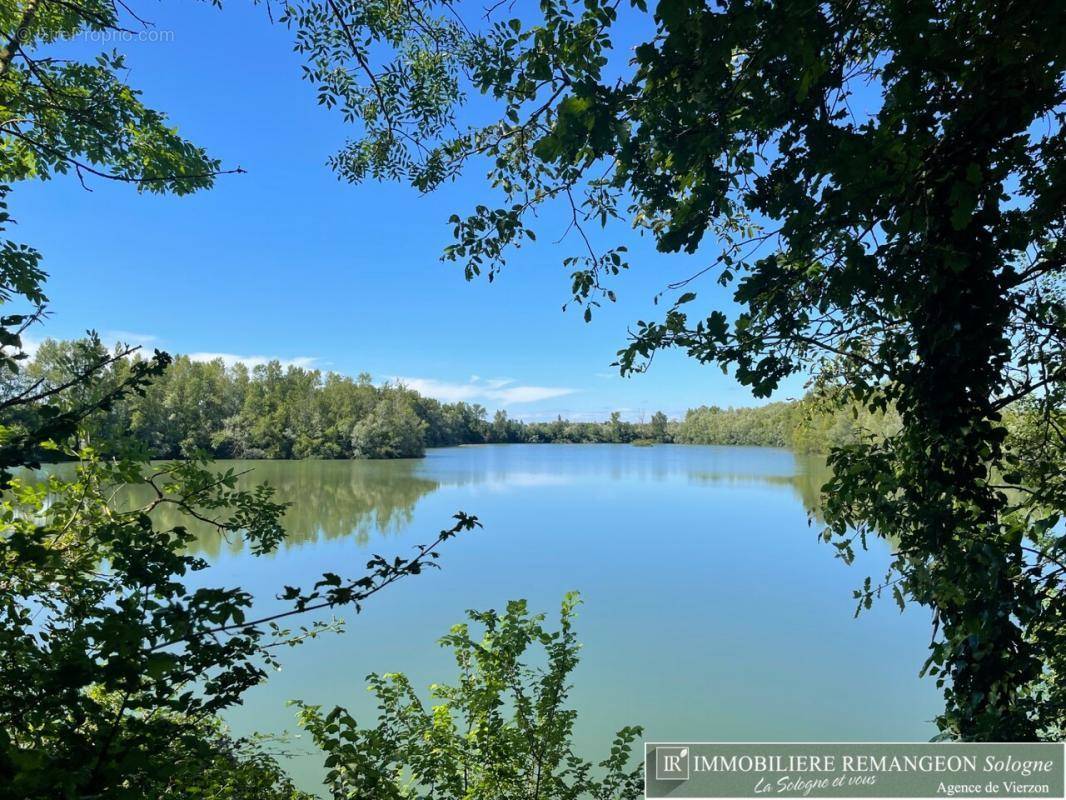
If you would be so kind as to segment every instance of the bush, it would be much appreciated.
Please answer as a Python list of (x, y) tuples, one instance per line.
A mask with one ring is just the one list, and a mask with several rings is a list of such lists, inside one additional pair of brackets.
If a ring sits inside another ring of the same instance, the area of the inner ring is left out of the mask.
[[(470, 619), (484, 630), (479, 640), (472, 638), (468, 624), (458, 624), (440, 642), (454, 651), (460, 675), (456, 685), (432, 685), (429, 690), (433, 705), (427, 708), (403, 674), (370, 675), (368, 681), (382, 711), (375, 727), (360, 728), (356, 720), (341, 707), (323, 715), (319, 706), (301, 705), (300, 723), (326, 753), (327, 783), (334, 798), (369, 797), (385, 800), (424, 796), (440, 800), (578, 800), (628, 800), (642, 796), (642, 766), (632, 767), (632, 746), (642, 729), (628, 726), (617, 733), (608, 758), (599, 764), (601, 777), (593, 776), (593, 765), (574, 754), (571, 740), (577, 712), (566, 708), (569, 675), (577, 664), (579, 645), (571, 626), (578, 598), (572, 593), (563, 600), (559, 629), (546, 630), (543, 615), (531, 615), (524, 600), (510, 601), (503, 616), (494, 611), (468, 612)], [(528, 650), (539, 645), (544, 654), (535, 653), (535, 662), (547, 664), (538, 670), (522, 661)]]

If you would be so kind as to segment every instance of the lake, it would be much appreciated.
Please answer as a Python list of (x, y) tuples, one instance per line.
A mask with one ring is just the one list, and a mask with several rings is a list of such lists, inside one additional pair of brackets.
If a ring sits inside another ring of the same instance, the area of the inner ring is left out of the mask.
[[(651, 740), (721, 740), (892, 741), (929, 740), (941, 702), (933, 682), (917, 677), (930, 635), (930, 615), (916, 606), (902, 614), (889, 597), (855, 619), (852, 592), (867, 575), (880, 576), (888, 560), (888, 546), (878, 541), (849, 568), (816, 536), (821, 526), (807, 522), (826, 474), (823, 460), (765, 447), (554, 445), (479, 445), (429, 451), (424, 459), (397, 461), (222, 462), (228, 466), (254, 469), (253, 479), (269, 482), (292, 507), (286, 519), (290, 540), (272, 555), (256, 557), (210, 533), (201, 535), (198, 549), (216, 567), (205, 573), (208, 583), (246, 586), (269, 608), (283, 584), (309, 586), (324, 570), (359, 576), (370, 552), (396, 556), (434, 538), (458, 509), (479, 516), (485, 529), (460, 536), (441, 549), (441, 570), (406, 579), (370, 601), (361, 615), (343, 612), (348, 629), (279, 653), (284, 667), (226, 715), (236, 733), (296, 731), (290, 699), (346, 707), (369, 723), (375, 712), (363, 680), (369, 672), (406, 672), (416, 686), (453, 681), (454, 662), (435, 642), (471, 608), (502, 608), (509, 598), (526, 598), (532, 608), (555, 616), (565, 591), (580, 590), (584, 601), (575, 626), (584, 647), (570, 700), (579, 713), (576, 741), (582, 754), (597, 761), (606, 755), (613, 732), (627, 724), (641, 724)], [(289, 763), (305, 789), (317, 788), (320, 759), (304, 754)], [(306, 737), (292, 746), (308, 752)]]

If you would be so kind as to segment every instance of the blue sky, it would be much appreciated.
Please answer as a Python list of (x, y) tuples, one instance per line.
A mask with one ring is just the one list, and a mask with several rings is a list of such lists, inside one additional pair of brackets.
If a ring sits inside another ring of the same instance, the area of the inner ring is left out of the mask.
[[(317, 106), (312, 85), (303, 82), (287, 29), (270, 23), (263, 7), (234, 2), (221, 10), (194, 1), (139, 4), (138, 13), (155, 23), (154, 40), (107, 44), (127, 54), (131, 85), (143, 89), (147, 103), (167, 112), (174, 126), (229, 167), (241, 165), (248, 174), (221, 177), (213, 190), (183, 198), (138, 195), (131, 187), (94, 179), (89, 193), (72, 177), (17, 185), (13, 194), (14, 236), (43, 250), (53, 317), (35, 336), (74, 337), (93, 327), (109, 339), (121, 338), (175, 352), (251, 360), (271, 358), (351, 374), (367, 371), (377, 380), (401, 377), (413, 387), (446, 400), (465, 399), (529, 419), (553, 417), (602, 418), (614, 409), (635, 420), (661, 409), (674, 416), (697, 404), (753, 405), (749, 392), (714, 366), (701, 366), (676, 353), (661, 354), (648, 374), (621, 379), (610, 366), (633, 321), (658, 317), (651, 297), (669, 282), (695, 272), (710, 256), (661, 256), (644, 240), (616, 228), (633, 254), (633, 268), (616, 286), (620, 300), (584, 324), (580, 310), (560, 311), (569, 296), (567, 272), (559, 263), (574, 243), (554, 244), (565, 226), (546, 219), (536, 246), (521, 250), (494, 283), (464, 281), (460, 266), (438, 261), (450, 233), (447, 217), (485, 197), (477, 174), (424, 198), (406, 186), (370, 183), (355, 187), (338, 181), (324, 162), (352, 133), (338, 116)], [(700, 303), (729, 309), (728, 293), (709, 280), (700, 287)], [(777, 395), (792, 398), (803, 390), (797, 379)], [(81, 42), (77, 49), (87, 55), (101, 45)]]

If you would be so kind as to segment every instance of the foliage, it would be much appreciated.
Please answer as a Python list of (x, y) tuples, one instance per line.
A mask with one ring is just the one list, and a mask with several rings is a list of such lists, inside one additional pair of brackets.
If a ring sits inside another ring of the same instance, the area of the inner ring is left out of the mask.
[[(287, 755), (285, 751), (276, 752), (270, 746), (269, 737), (234, 738), (216, 719), (210, 718), (189, 730), (187, 725), (175, 726), (170, 757), (175, 762), (186, 762), (187, 766), (180, 771), (180, 779), (149, 786), (146, 796), (159, 799), (198, 797), (225, 800), (315, 800), (314, 795), (298, 790), (279, 764), (280, 759)], [(183, 746), (190, 748), (188, 753), (183, 752)]]
[(670, 442), (669, 423), (668, 418), (662, 411), (658, 411), (652, 416), (649, 427), (649, 438), (657, 442)]
[[(192, 536), (182, 523), (163, 527), (153, 523), (153, 511), (164, 506), (215, 528), (219, 535), (243, 535), (255, 553), (271, 553), (285, 533), (277, 522), (283, 507), (272, 503), (270, 489), (238, 490), (234, 471), (212, 472), (194, 460), (156, 466), (131, 458), (102, 462), (91, 449), (82, 449), (75, 479), (64, 482), (53, 476), (43, 483), (12, 478), (0, 506), (0, 561), (6, 578), (0, 588), (0, 642), (6, 657), (0, 665), (0, 768), (8, 782), (28, 797), (66, 795), (140, 796), (152, 782), (187, 781), (175, 770), (194, 769), (172, 758), (171, 745), (183, 720), (201, 721), (240, 701), (243, 692), (261, 681), (274, 661), (272, 648), (315, 636), (330, 626), (320, 621), (295, 632), (278, 626), (280, 621), (305, 612), (348, 605), (358, 610), (364, 601), (406, 575), (416, 574), (435, 559), (436, 546), (477, 522), (460, 514), (455, 525), (409, 559), (372, 558), (365, 576), (346, 581), (330, 572), (307, 591), (287, 586), (280, 596), (290, 607), (266, 616), (251, 615), (253, 597), (239, 588), (189, 588), (187, 581), (208, 564), (185, 553)], [(115, 487), (146, 487), (152, 499), (131, 509), (114, 507)]]
[[(55, 44), (89, 33), (130, 33), (118, 16), (126, 4), (97, 0), (55, 4), (34, 0), (0, 2), (0, 120), (0, 233), (14, 223), (7, 206), (12, 183), (28, 179), (47, 179), (72, 172), (82, 183), (94, 179), (132, 184), (138, 191), (183, 194), (210, 187), (217, 175), (241, 170), (222, 170), (218, 161), (179, 135), (165, 115), (142, 104), (139, 91), (126, 84), (128, 68), (119, 52), (103, 53), (87, 62), (40, 52)], [(16, 298), (28, 307), (0, 318), (0, 343), (5, 378), (25, 356), (20, 347), (22, 333), (43, 316), (46, 299), (40, 252), (31, 246), (0, 238), (0, 302), (9, 303)]]
[(0, 150), (0, 175), (3, 181), (50, 178), (57, 174), (73, 172), (82, 182), (89, 176), (130, 183), (142, 191), (183, 194), (209, 187), (221, 168), (202, 149), (179, 137), (164, 115), (143, 105), (139, 92), (123, 82), (128, 68), (123, 57), (116, 52), (99, 54), (91, 63), (37, 54), (39, 49), (58, 40), (71, 39), (84, 33), (120, 30), (120, 5), (104, 0), (89, 0), (82, 4), (58, 7), (35, 0), (6, 3), (0, 9), (0, 27), (9, 38), (0, 53), (0, 95), (4, 146)]
[[(604, 422), (577, 422), (560, 418), (547, 422), (523, 422), (498, 409), (490, 423), (482, 406), (463, 402), (442, 403), (399, 385), (375, 386), (367, 374), (355, 378), (271, 362), (249, 370), (239, 363), (228, 369), (221, 361), (195, 362), (179, 354), (140, 394), (117, 400), (107, 413), (96, 414), (82, 425), (82, 439), (102, 451), (130, 439), (156, 458), (194, 457), (203, 451), (220, 458), (378, 458), (419, 457), (424, 447), (482, 443), (614, 443), (649, 442), (786, 447), (801, 452), (824, 453), (870, 436), (881, 439), (898, 430), (899, 418), (894, 409), (873, 412), (835, 392), (810, 393), (801, 400), (738, 408), (702, 407), (688, 410), (682, 420), (672, 423), (661, 410), (645, 422), (626, 422), (617, 411)], [(96, 338), (74, 341), (45, 340), (8, 388), (37, 384), (43, 390), (68, 382), (90, 363), (111, 358), (127, 349), (121, 345), (110, 354)], [(118, 384), (139, 360), (116, 357), (98, 373), (95, 392)], [(31, 407), (21, 410), (24, 425), (34, 415)]]
[(826, 454), (837, 448), (870, 439), (883, 440), (899, 429), (898, 415), (893, 408), (886, 411), (871, 411), (860, 404), (847, 401), (840, 392), (816, 394), (812, 392), (799, 401), (777, 402), (755, 407), (739, 408), (702, 407), (689, 410), (674, 431), (675, 441), (694, 444), (753, 445), (791, 448), (797, 452)]
[[(5, 239), (0, 247), (0, 404), (0, 760), (0, 785), (6, 798), (84, 798), (201, 797), (303, 800), (261, 742), (233, 739), (214, 715), (238, 702), (274, 663), (274, 647), (292, 645), (337, 626), (320, 619), (293, 631), (281, 625), (308, 612), (360, 604), (390, 585), (435, 563), (437, 545), (477, 525), (476, 519), (459, 513), (453, 526), (408, 558), (373, 557), (362, 574), (348, 580), (329, 572), (311, 588), (284, 587), (279, 611), (256, 616), (251, 595), (240, 588), (213, 587), (199, 575), (209, 565), (188, 553), (190, 521), (212, 527), (219, 536), (243, 536), (256, 554), (271, 552), (285, 534), (278, 521), (283, 510), (267, 487), (239, 488), (233, 470), (212, 471), (203, 460), (150, 464), (146, 448), (122, 448), (120, 434), (135, 422), (127, 413), (133, 398), (144, 401), (172, 361), (165, 353), (133, 359), (135, 348), (104, 349), (95, 334), (82, 342), (46, 344), (38, 361), (27, 367), (22, 334), (45, 315), (44, 273), (37, 250)], [(96, 0), (56, 3), (28, 0), (0, 3), (0, 189), (0, 227), (10, 227), (7, 183), (71, 172), (84, 183), (92, 177), (132, 184), (139, 190), (182, 194), (210, 186), (220, 166), (202, 150), (181, 138), (163, 115), (142, 105), (137, 91), (126, 85), (124, 59), (113, 52), (88, 63), (41, 54), (42, 49), (89, 32), (121, 32), (118, 14), (127, 4)], [(57, 455), (79, 460), (74, 479), (29, 473)], [(164, 422), (190, 427), (180, 445), (189, 452), (203, 443), (190, 419), (175, 420), (163, 414)], [(201, 386), (199, 402), (210, 407), (211, 387)], [(118, 496), (147, 498), (144, 502), (122, 507)], [(168, 509), (169, 523), (159, 523), (160, 509)]]
[[(309, 639), (334, 626), (320, 620), (295, 631), (279, 626), (286, 619), (309, 612), (348, 605), (358, 611), (365, 600), (400, 579), (433, 565), (438, 545), (478, 522), (460, 513), (454, 526), (408, 559), (372, 558), (364, 575), (347, 581), (330, 572), (308, 590), (286, 586), (280, 597), (288, 606), (264, 617), (251, 614), (253, 597), (239, 588), (213, 588), (192, 577), (208, 565), (187, 552), (191, 522), (212, 528), (220, 536), (243, 536), (255, 553), (271, 553), (285, 535), (278, 521), (282, 510), (266, 486), (240, 490), (234, 470), (212, 471), (200, 460), (155, 465), (133, 451), (103, 460), (76, 430), (79, 419), (112, 410), (115, 401), (144, 390), (169, 362), (161, 353), (149, 362), (124, 362), (125, 377), (97, 378), (127, 353), (107, 354), (92, 340), (71, 349), (73, 378), (34, 373), (28, 384), (10, 380), (0, 408), (19, 423), (0, 427), (7, 471), (0, 501), (0, 647), (6, 655), (0, 664), (0, 778), (20, 796), (183, 797), (196, 786), (222, 797), (297, 797), (284, 775), (261, 752), (228, 738), (214, 723), (214, 714), (240, 701), (244, 691), (261, 681), (274, 661), (273, 648)], [(66, 439), (82, 440), (81, 449), (66, 453), (79, 460), (73, 480), (31, 478), (10, 468), (33, 466), (41, 453), (55, 454)], [(121, 496), (147, 498), (126, 508), (114, 500)]]
[[(277, 738), (258, 735), (236, 739), (216, 717), (193, 718), (170, 715), (156, 710), (159, 737), (168, 736), (166, 769), (159, 769), (158, 757), (145, 755), (138, 764), (136, 759), (127, 760), (126, 767), (130, 770), (122, 788), (127, 796), (159, 798), (163, 800), (197, 797), (225, 800), (314, 800), (313, 796), (298, 790), (279, 765), (279, 759), (286, 754)], [(116, 736), (117, 740), (131, 740), (132, 734), (128, 729), (134, 723), (130, 715), (120, 713), (121, 698), (115, 694), (107, 698), (94, 690), (93, 695), (117, 717), (120, 729)], [(141, 746), (151, 746), (152, 740), (144, 739)], [(20, 792), (26, 787), (15, 784), (12, 788)]]
[[(334, 162), (342, 178), (399, 177), (425, 192), (472, 166), (487, 168), (492, 199), (451, 218), (455, 240), (444, 255), (463, 264), (467, 277), (496, 274), (512, 249), (528, 241), (544, 207), (559, 201), (578, 250), (567, 258), (573, 296), (589, 320), (596, 305), (616, 300), (615, 278), (627, 267), (625, 246), (597, 249), (589, 228), (622, 219), (653, 238), (660, 251), (694, 254), (693, 275), (668, 287), (673, 301), (659, 321), (640, 321), (617, 363), (625, 374), (645, 369), (659, 349), (674, 347), (731, 371), (758, 396), (768, 396), (785, 377), (801, 371), (871, 412), (899, 411), (898, 430), (841, 446), (832, 454), (825, 537), (846, 557), (870, 534), (892, 539), (897, 554), (885, 585), (931, 609), (936, 625), (927, 668), (944, 690), (947, 705), (938, 723), (947, 736), (1008, 741), (1054, 735), (1066, 718), (1054, 639), (1045, 624), (1063, 615), (1061, 499), (1050, 482), (1022, 488), (1016, 479), (1046, 475), (1042, 454), (1055, 451), (1066, 382), (1062, 364), (1066, 311), (1062, 298), (1066, 131), (1066, 8), (1060, 3), (944, 0), (938, 3), (661, 0), (648, 12), (644, 0), (541, 0), (538, 13), (502, 20), (508, 6), (492, 6), (486, 25), (471, 30), (448, 0), (386, 3), (374, 14), (354, 0), (302, 0), (288, 13), (323, 103), (340, 105), (361, 130)], [(1023, 398), (1034, 404), (1041, 440), (1026, 451), (1005, 445), (1004, 410)], [(714, 278), (732, 289), (740, 313), (699, 307), (699, 281)], [(480, 108), (471, 126), (461, 111), (468, 91), (491, 96), (500, 112), (486, 124)], [(634, 55), (626, 64), (610, 57), (623, 46)], [(618, 24), (623, 12), (638, 19), (626, 29)]]
[(800, 414), (799, 405), (794, 403), (773, 403), (762, 407), (725, 409), (714, 406), (703, 406), (689, 411), (677, 427), (674, 437), (676, 442), (693, 444), (754, 445), (781, 447), (788, 447), (792, 445)]
[(394, 393), (380, 400), (371, 412), (354, 426), (352, 434), (352, 449), (354, 457), (371, 458), (415, 458), (424, 456), (426, 423), (420, 419), (410, 404)]
[[(374, 385), (368, 374), (350, 377), (271, 362), (249, 369), (240, 363), (228, 368), (222, 361), (196, 362), (179, 355), (168, 361), (167, 367), (136, 395), (116, 400), (105, 413), (96, 414), (82, 425), (82, 438), (104, 452), (122, 441), (132, 441), (156, 458), (196, 457), (200, 452), (223, 458), (388, 458), (421, 456), (425, 447), (480, 443), (599, 442), (627, 443), (640, 438), (668, 441), (671, 423), (661, 411), (648, 422), (628, 422), (616, 412), (606, 422), (579, 422), (560, 419), (549, 422), (524, 422), (510, 418), (501, 408), (489, 423), (483, 406), (464, 402), (442, 403), (397, 384)], [(69, 382), (89, 363), (108, 361), (98, 372), (95, 392), (122, 381), (143, 360), (121, 344), (111, 353), (95, 338), (73, 341), (45, 340), (20, 374), (9, 379), (11, 392), (34, 386), (46, 391)], [(23, 407), (21, 420), (9, 419), (9, 423), (33, 424), (34, 409)]]
[[(642, 730), (627, 726), (616, 735), (609, 757), (599, 765), (603, 776), (595, 777), (593, 765), (575, 755), (571, 741), (577, 712), (566, 708), (570, 674), (577, 665), (579, 645), (572, 627), (577, 595), (564, 598), (558, 630), (546, 629), (543, 614), (531, 615), (524, 600), (509, 601), (505, 613), (468, 611), (471, 621), (484, 628), (480, 639), (473, 637), (467, 623), (456, 625), (440, 644), (453, 649), (460, 674), (457, 684), (430, 686), (431, 707), (427, 708), (404, 674), (370, 675), (370, 689), (379, 701), (380, 715), (376, 726), (364, 729), (341, 707), (324, 714), (319, 706), (301, 705), (301, 723), (327, 755), (327, 783), (334, 797), (412, 798), (500, 800), (523, 798), (530, 800), (625, 800), (643, 795), (643, 769), (632, 766), (631, 746)], [(543, 654), (526, 652), (532, 648), (543, 649)]]

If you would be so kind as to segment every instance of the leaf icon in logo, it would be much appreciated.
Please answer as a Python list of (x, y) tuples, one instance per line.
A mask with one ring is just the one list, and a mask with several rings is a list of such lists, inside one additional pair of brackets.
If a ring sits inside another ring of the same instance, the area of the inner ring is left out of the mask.
[(689, 752), (688, 748), (685, 748), (681, 750), (680, 754), (679, 754), (681, 758), (687, 758), (689, 753)]

